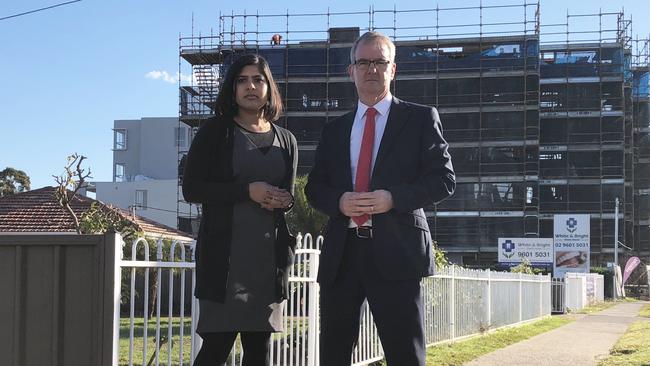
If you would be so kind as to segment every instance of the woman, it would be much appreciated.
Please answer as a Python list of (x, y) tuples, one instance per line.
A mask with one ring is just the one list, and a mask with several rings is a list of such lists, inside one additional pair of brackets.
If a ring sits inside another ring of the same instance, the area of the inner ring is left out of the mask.
[(271, 333), (283, 331), (282, 313), (286, 298), (287, 268), (292, 262), (295, 241), (288, 231), (283, 213), (293, 205), (293, 190), (298, 158), (295, 137), (287, 130), (272, 123), (280, 117), (282, 109), (281, 97), (266, 61), (260, 56), (248, 54), (240, 57), (229, 68), (216, 103), (216, 117), (207, 120), (198, 131), (189, 151), (183, 177), (183, 192), (186, 202), (202, 203), (202, 216), (197, 242), (195, 295), (200, 301), (200, 314), (197, 330), (204, 342), (194, 365), (224, 365), (236, 338), (240, 334), (244, 352), (243, 365), (269, 365), (269, 341)]

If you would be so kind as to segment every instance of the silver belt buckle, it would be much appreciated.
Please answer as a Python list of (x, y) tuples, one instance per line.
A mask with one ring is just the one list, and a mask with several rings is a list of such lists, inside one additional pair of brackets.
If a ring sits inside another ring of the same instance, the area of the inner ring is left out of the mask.
[(362, 227), (356, 226), (355, 230), (357, 237), (367, 239), (369, 239), (373, 237), (372, 227), (366, 226), (360, 226)]

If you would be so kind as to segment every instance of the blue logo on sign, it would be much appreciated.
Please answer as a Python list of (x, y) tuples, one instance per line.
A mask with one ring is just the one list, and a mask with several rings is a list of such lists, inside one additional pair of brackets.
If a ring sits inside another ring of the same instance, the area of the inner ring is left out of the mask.
[(571, 217), (566, 221), (567, 229), (571, 234), (577, 230), (577, 224), (578, 224), (576, 219), (572, 217)]
[(515, 244), (511, 240), (507, 240), (502, 243), (502, 245), (503, 255), (507, 258), (511, 258), (514, 256)]

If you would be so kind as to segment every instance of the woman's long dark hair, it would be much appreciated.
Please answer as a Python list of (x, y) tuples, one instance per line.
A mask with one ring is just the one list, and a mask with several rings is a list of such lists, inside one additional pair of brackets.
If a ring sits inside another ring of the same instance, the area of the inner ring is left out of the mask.
[(263, 115), (266, 120), (271, 121), (276, 121), (281, 115), (283, 108), (281, 97), (277, 86), (274, 80), (267, 61), (263, 57), (253, 54), (245, 54), (236, 59), (229, 68), (221, 87), (216, 103), (216, 110), (218, 114), (227, 117), (232, 117), (236, 115), (238, 110), (235, 97), (236, 84), (236, 80), (244, 67), (251, 65), (256, 65), (266, 81), (268, 85), (268, 94), (269, 98), (263, 108)]

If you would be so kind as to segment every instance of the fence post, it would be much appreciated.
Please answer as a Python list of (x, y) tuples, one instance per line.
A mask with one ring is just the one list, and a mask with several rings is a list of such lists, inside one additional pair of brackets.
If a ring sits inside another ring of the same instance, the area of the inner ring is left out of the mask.
[(545, 276), (539, 275), (538, 273), (537, 278), (539, 281), (539, 317), (541, 317), (544, 312), (544, 281), (541, 280), (543, 280)]
[[(190, 358), (192, 363), (194, 363), (195, 358), (199, 351), (202, 345), (202, 340), (196, 333), (196, 329), (198, 324), (199, 308), (199, 301), (194, 295), (195, 288), (196, 284), (196, 269), (195, 266), (192, 270), (192, 295), (191, 310), (192, 314), (191, 319), (191, 340)], [(196, 264), (196, 240), (194, 240), (191, 245), (191, 261)]]
[(120, 329), (120, 317), (121, 295), (121, 262), (123, 259), (123, 247), (125, 244), (120, 234), (116, 233), (113, 235), (106, 235), (105, 237), (107, 240), (106, 244), (108, 244), (108, 240), (113, 239), (114, 241), (114, 274), (113, 285), (114, 283), (113, 300), (114, 307), (113, 310), (113, 329), (112, 352), (112, 360), (111, 362), (112, 366), (117, 366), (119, 361), (119, 351)]
[(317, 339), (319, 335), (319, 285), (316, 279), (316, 274), (318, 273), (319, 261), (319, 253), (314, 249), (309, 255), (310, 261), (309, 276), (311, 281), (309, 283), (309, 295), (308, 312), (309, 316), (308, 325), (308, 338), (307, 353), (308, 366), (319, 366), (319, 360), (318, 343)]
[(455, 286), (456, 268), (453, 264), (451, 267), (451, 279), (450, 304), (450, 339), (455, 339), (455, 322), (456, 318), (455, 309), (455, 295), (456, 291)]
[(487, 295), (487, 328), (491, 327), (491, 275), (491, 270), (487, 268), (487, 275), (488, 279), (487, 284), (488, 282), (487, 290), (488, 294)]
[(522, 313), (522, 308), (523, 292), (522, 283), (523, 285), (522, 278), (522, 273), (520, 272), (518, 278), (519, 276), (519, 322), (521, 322), (523, 318)]
[(587, 306), (587, 293), (586, 295), (587, 289), (587, 277), (585, 276), (581, 276), (581, 280), (582, 288), (580, 294), (582, 295), (580, 296), (581, 302), (581, 308)]
[(566, 273), (565, 272), (564, 279), (564, 308), (565, 312), (572, 299), (569, 296), (571, 295), (570, 288), (570, 279)]

